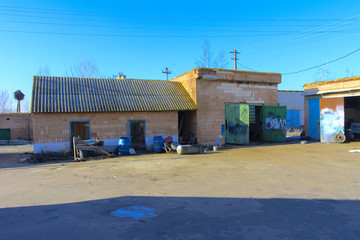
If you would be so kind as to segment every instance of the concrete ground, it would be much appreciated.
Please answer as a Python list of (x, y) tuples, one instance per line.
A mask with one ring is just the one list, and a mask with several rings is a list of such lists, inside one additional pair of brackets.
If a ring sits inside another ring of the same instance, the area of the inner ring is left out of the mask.
[[(248, 146), (195, 155), (157, 154), (139, 155), (74, 163), (70, 161), (52, 162), (40, 164), (17, 163), (24, 156), (21, 152), (31, 151), (31, 147), (0, 147), (0, 239), (213, 239), (360, 239), (360, 153), (350, 153), (349, 150), (360, 149), (360, 143), (338, 144), (293, 144)], [(156, 216), (137, 220), (131, 217), (123, 218), (110, 215), (114, 210), (133, 206), (143, 206), (154, 209)]]

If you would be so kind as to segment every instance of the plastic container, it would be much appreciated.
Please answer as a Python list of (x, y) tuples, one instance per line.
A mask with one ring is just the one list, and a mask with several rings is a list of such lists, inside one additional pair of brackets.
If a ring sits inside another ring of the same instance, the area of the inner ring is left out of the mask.
[(119, 143), (118, 150), (119, 154), (129, 154), (129, 150), (131, 146), (130, 139), (127, 137), (122, 137), (119, 139)]
[(154, 150), (157, 154), (158, 153), (164, 152), (163, 146), (164, 147), (163, 137), (161, 136), (156, 136), (153, 138), (153, 142)]

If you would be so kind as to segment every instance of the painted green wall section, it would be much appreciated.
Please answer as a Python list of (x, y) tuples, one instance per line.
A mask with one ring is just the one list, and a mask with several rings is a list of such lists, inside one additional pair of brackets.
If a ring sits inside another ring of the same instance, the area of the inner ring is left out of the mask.
[(249, 144), (249, 106), (240, 104), (226, 103), (225, 106), (225, 139), (226, 143), (241, 144)]
[(286, 122), (287, 124), (286, 118), (286, 114), (287, 110), (286, 106), (263, 106), (262, 109), (263, 131), (263, 141), (272, 142), (285, 142), (286, 140)]
[(0, 129), (0, 140), (10, 140), (10, 129)]

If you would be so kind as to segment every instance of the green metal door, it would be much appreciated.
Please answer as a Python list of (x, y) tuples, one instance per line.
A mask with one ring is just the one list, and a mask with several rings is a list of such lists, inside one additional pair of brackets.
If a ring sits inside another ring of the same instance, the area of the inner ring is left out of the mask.
[(274, 142), (285, 142), (286, 140), (286, 113), (287, 109), (286, 106), (263, 106), (262, 109), (263, 134), (263, 141)]
[(0, 129), (0, 140), (10, 140), (10, 129)]
[(240, 104), (226, 103), (225, 106), (225, 139), (226, 143), (241, 144), (249, 144), (249, 106)]

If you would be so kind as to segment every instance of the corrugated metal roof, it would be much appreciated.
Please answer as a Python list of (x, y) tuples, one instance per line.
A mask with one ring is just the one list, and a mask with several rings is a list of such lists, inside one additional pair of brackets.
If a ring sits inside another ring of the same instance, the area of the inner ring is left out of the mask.
[(142, 111), (167, 111), (190, 110), (199, 109), (181, 83), (175, 82), (157, 80), (119, 79), (74, 78), (64, 77), (56, 77), (34, 76), (31, 109), (31, 113), (57, 113), (80, 112), (119, 112)]

